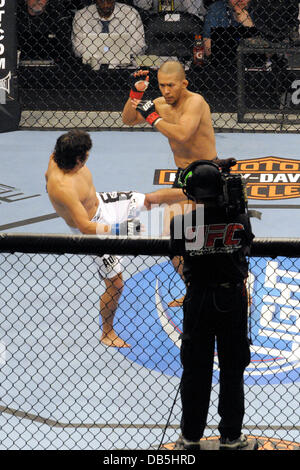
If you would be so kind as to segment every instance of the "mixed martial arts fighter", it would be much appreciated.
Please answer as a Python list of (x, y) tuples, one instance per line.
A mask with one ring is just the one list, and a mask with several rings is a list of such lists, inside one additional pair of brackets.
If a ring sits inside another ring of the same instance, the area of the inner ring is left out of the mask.
[[(188, 82), (186, 78), (185, 71), (181, 63), (176, 61), (167, 61), (159, 68), (157, 76), (159, 88), (162, 96), (154, 100), (143, 100), (143, 94), (147, 90), (149, 82), (149, 70), (139, 70), (132, 75), (130, 95), (124, 107), (122, 117), (124, 124), (134, 126), (145, 121), (154, 127), (168, 139), (178, 171), (172, 188), (178, 188), (182, 170), (195, 160), (212, 160), (219, 164), (228, 163), (228, 159), (222, 161), (217, 158), (215, 136), (212, 121), (210, 107), (203, 97), (199, 94), (188, 90)], [(164, 235), (169, 234), (170, 221), (174, 216), (184, 212), (188, 212), (193, 206), (187, 207), (187, 202), (166, 208), (164, 216)], [(175, 268), (182, 277), (182, 261), (180, 257), (175, 256), (172, 261)], [(169, 306), (178, 306), (182, 304), (183, 298), (170, 302)]]
[[(139, 230), (140, 225), (137, 217), (142, 210), (150, 210), (152, 205), (171, 204), (186, 199), (181, 189), (174, 190), (165, 188), (152, 193), (144, 194), (132, 191), (96, 192), (93, 182), (91, 173), (86, 164), (92, 144), (90, 136), (87, 132), (79, 130), (73, 130), (62, 135), (58, 138), (45, 175), (47, 184), (47, 190), (49, 198), (58, 215), (64, 219), (72, 232), (77, 233), (102, 235), (107, 234), (121, 235), (136, 234)], [(130, 346), (115, 333), (113, 326), (113, 321), (123, 287), (122, 270), (119, 257), (111, 255), (105, 255), (92, 258), (97, 265), (100, 276), (105, 282), (106, 289), (100, 300), (100, 310), (102, 321), (102, 333), (101, 342), (107, 346), (122, 347)]]

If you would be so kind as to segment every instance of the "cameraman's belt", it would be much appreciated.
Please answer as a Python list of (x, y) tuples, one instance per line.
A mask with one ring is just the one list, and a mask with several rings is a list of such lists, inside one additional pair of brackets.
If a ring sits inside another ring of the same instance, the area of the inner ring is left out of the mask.
[(224, 288), (228, 288), (239, 287), (243, 285), (243, 282), (235, 283), (225, 282), (227, 283), (207, 283), (200, 285), (203, 287), (208, 287), (217, 288), (221, 287)]
[(219, 287), (226, 288), (239, 287), (243, 285), (243, 283), (242, 282), (238, 283), (234, 283), (226, 282), (227, 283), (210, 284), (206, 284), (210, 287), (214, 287), (215, 288)]

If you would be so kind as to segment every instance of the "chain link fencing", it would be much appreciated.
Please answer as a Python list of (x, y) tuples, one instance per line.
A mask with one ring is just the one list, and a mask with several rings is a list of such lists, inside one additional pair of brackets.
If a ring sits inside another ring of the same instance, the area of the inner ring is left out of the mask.
[[(299, 123), (300, 57), (299, 44), (298, 0), (256, 0), (233, 2), (205, 0), (165, 1), (132, 0), (116, 2), (110, 22), (105, 24), (96, 7), (96, 0), (42, 0), (46, 7), (37, 15), (29, 12), (27, 6), (33, 0), (18, 0), (17, 27), (19, 56), (18, 73), (19, 95), (22, 106), (21, 128), (48, 128), (128, 129), (122, 122), (121, 113), (129, 94), (128, 76), (139, 66), (150, 70), (150, 85), (144, 97), (153, 99), (160, 95), (157, 80), (157, 70), (164, 61), (171, 58), (180, 61), (185, 68), (190, 90), (202, 94), (210, 105), (215, 129), (219, 131), (296, 131)], [(203, 41), (199, 49), (194, 39), (200, 35)], [(240, 4), (240, 9), (232, 7), (236, 3)], [(138, 129), (150, 129), (141, 124)], [(104, 2), (97, 0), (101, 8)]]
[[(168, 258), (168, 241), (159, 239), (123, 240), (114, 239), (100, 240), (96, 237), (17, 234), (2, 234), (0, 244), (0, 310), (1, 314), (0, 357), (0, 408), (1, 414), (0, 449), (67, 449), (128, 450), (157, 449), (163, 444), (174, 442), (178, 438), (181, 409), (178, 391), (181, 373), (179, 336), (182, 322), (182, 308), (168, 308), (168, 302), (185, 294), (184, 286)], [(256, 437), (264, 449), (290, 450), (299, 448), (299, 373), (300, 369), (299, 296), (300, 275), (299, 240), (276, 242), (256, 239), (250, 260), (249, 293), (249, 334), (251, 338), (251, 362), (245, 372), (245, 414), (243, 432)], [(103, 252), (123, 255), (124, 287), (114, 321), (115, 332), (132, 346), (118, 349), (100, 343), (99, 300), (104, 289), (90, 255)], [(218, 439), (218, 361), (215, 357), (212, 391), (205, 438)]]

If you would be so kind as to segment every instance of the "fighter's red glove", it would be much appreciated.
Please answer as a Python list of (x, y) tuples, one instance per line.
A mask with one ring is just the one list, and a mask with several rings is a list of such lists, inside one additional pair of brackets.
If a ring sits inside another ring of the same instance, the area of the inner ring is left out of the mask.
[(138, 70), (130, 75), (130, 84), (131, 88), (130, 93), (130, 98), (133, 99), (142, 99), (144, 92), (145, 92), (149, 85), (149, 71), (147, 70)]
[(150, 100), (141, 100), (137, 106), (136, 109), (150, 125), (154, 126), (154, 124), (158, 122), (157, 121), (162, 119), (160, 115), (156, 112), (154, 103)]

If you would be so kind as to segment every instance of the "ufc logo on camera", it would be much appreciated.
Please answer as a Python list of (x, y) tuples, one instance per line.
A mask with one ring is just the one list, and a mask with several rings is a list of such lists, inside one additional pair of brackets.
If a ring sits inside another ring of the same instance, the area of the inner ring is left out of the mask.
[(191, 256), (207, 254), (228, 253), (235, 251), (241, 247), (241, 240), (240, 233), (244, 231), (244, 226), (239, 223), (231, 223), (227, 224), (210, 224), (203, 227), (187, 227), (185, 233), (187, 241), (185, 244), (185, 248)]

